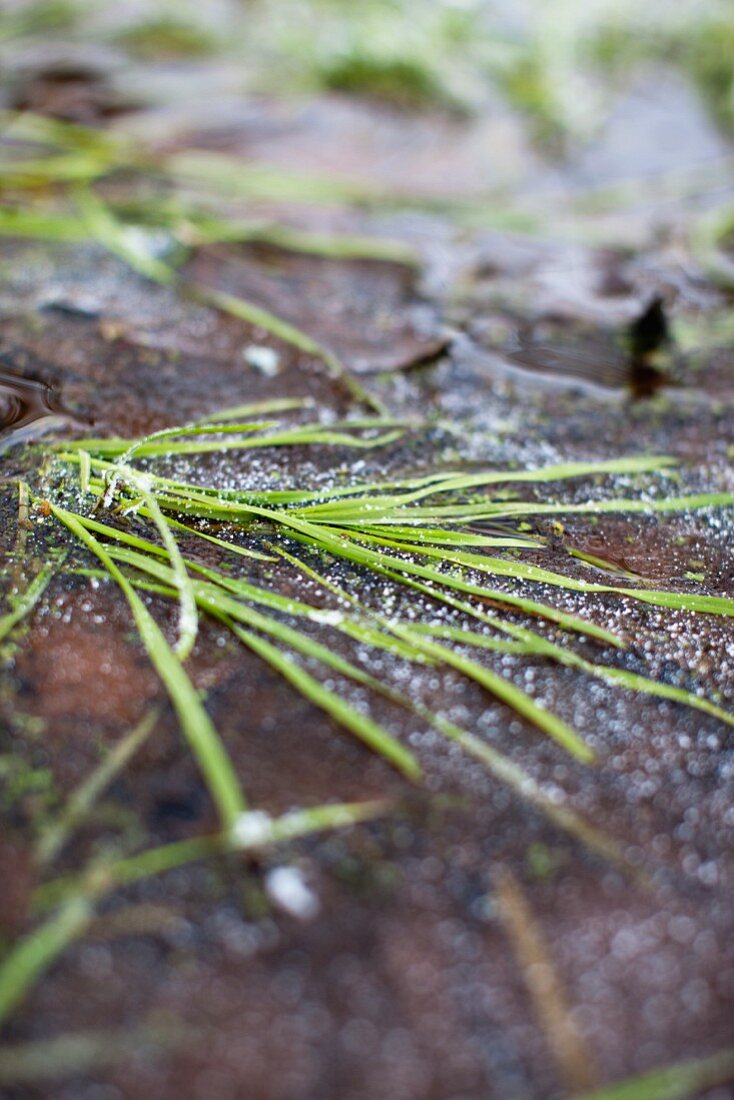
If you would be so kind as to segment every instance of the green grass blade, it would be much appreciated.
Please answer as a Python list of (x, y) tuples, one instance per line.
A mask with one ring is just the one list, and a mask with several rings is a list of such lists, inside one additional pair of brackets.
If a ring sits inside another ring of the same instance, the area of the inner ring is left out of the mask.
[(79, 213), (90, 235), (100, 244), (123, 260), (146, 278), (162, 284), (171, 284), (176, 277), (168, 265), (156, 258), (145, 246), (137, 227), (124, 225), (116, 219), (107, 205), (87, 187), (79, 186), (74, 193)]
[(594, 763), (595, 753), (572, 728), (551, 712), (543, 708), (521, 689), (504, 677), (440, 644), (417, 638), (408, 626), (396, 624), (394, 628), (396, 632), (419, 646), (430, 656), (456, 669), (483, 687), (557, 742), (570, 754), (583, 763)]
[(86, 1076), (105, 1067), (137, 1057), (142, 1049), (156, 1050), (169, 1049), (184, 1043), (187, 1032), (183, 1025), (167, 1021), (150, 1020), (129, 1027), (112, 1030), (93, 1030), (68, 1034), (21, 1043), (0, 1045), (0, 1085), (34, 1086), (66, 1078)]
[(594, 676), (618, 687), (675, 702), (711, 715), (730, 726), (734, 724), (734, 714), (717, 705), (704, 697), (699, 696), (693, 692), (673, 685), (653, 681), (644, 676), (624, 670), (583, 661), (579, 658), (575, 663), (580, 668)]
[(444, 736), (460, 745), (464, 751), (482, 764), (499, 782), (508, 787), (519, 800), (528, 803), (558, 829), (572, 837), (586, 848), (613, 866), (634, 877), (637, 873), (615, 840), (586, 820), (563, 802), (559, 802), (557, 795), (548, 793), (529, 773), (485, 741), (434, 712), (420, 707), (416, 712), (425, 718), (427, 722)]
[(734, 494), (727, 492), (715, 492), (679, 497), (665, 497), (653, 500), (627, 499), (604, 499), (575, 504), (532, 502), (511, 502), (498, 507), (492, 514), (491, 518), (496, 519), (508, 517), (559, 514), (624, 514), (682, 512), (698, 510), (709, 508), (730, 507), (734, 504)]
[(130, 606), (142, 643), (167, 690), (183, 732), (196, 758), (224, 825), (228, 828), (246, 805), (235, 771), (214, 727), (180, 662), (169, 646), (161, 630), (126, 578), (103, 547), (85, 527), (76, 515), (52, 504), (53, 514), (95, 554), (121, 588)]
[[(136, 456), (142, 458), (178, 455), (194, 455), (271, 447), (325, 445), (362, 449), (369, 449), (385, 446), (401, 438), (404, 429), (397, 429), (373, 436), (358, 436), (319, 425), (317, 431), (314, 427), (302, 428), (294, 427), (259, 435), (249, 435), (243, 439), (189, 440), (177, 442), (140, 442), (133, 445)], [(82, 446), (98, 455), (115, 457), (125, 455), (131, 448), (130, 441), (118, 439), (88, 439), (64, 444), (67, 449)], [(180, 430), (166, 434), (182, 434)], [(200, 430), (191, 434), (206, 434)]]
[(43, 884), (34, 894), (34, 911), (42, 913), (80, 894), (88, 894), (92, 885), (96, 899), (115, 890), (194, 862), (230, 852), (259, 851), (269, 847), (326, 831), (347, 828), (385, 815), (394, 805), (389, 801), (383, 799), (348, 803), (330, 803), (305, 809), (290, 811), (275, 819), (260, 811), (249, 811), (241, 815), (229, 831), (185, 839), (106, 862), (102, 873), (82, 876), (64, 876)]
[[(28, 208), (0, 205), (0, 234), (4, 236), (20, 237), (48, 241), (81, 241), (88, 238), (88, 232), (83, 222), (65, 214), (56, 214)], [(0, 177), (3, 172), (0, 167)]]
[(14, 609), (0, 617), (0, 642), (4, 639), (16, 625), (26, 617), (35, 607), (47, 586), (57, 567), (56, 565), (49, 565), (42, 568), (24, 592), (16, 599)]
[(694, 1100), (704, 1092), (734, 1080), (734, 1049), (727, 1049), (709, 1057), (670, 1065), (577, 1097), (576, 1100)]
[(419, 258), (415, 250), (401, 241), (382, 238), (342, 234), (334, 235), (303, 231), (275, 222), (246, 222), (193, 213), (197, 243), (209, 243), (228, 242), (265, 244), (284, 251), (335, 259), (373, 260), (413, 267), (419, 266)]
[[(489, 536), (474, 532), (469, 532), (447, 528), (410, 527), (390, 526), (389, 533), (391, 538), (440, 547), (501, 547), (509, 549), (541, 549), (544, 543), (536, 537), (532, 538), (509, 533), (505, 536)], [(385, 529), (378, 525), (360, 524), (359, 532), (368, 535), (385, 536)], [(304, 510), (301, 514), (308, 515), (308, 510)]]
[(551, 659), (558, 663), (580, 670), (606, 682), (631, 691), (679, 703), (709, 714), (730, 725), (734, 725), (734, 715), (709, 700), (683, 688), (655, 681), (639, 674), (586, 660), (571, 650), (548, 641), (522, 627), (498, 621), (494, 624), (496, 629), (512, 634), (517, 640), (515, 649), (497, 640), (461, 628), (445, 626), (441, 627), (411, 625), (409, 629), (414, 633), (446, 638), (465, 645), (497, 651), (516, 652)]
[[(265, 616), (218, 591), (214, 585), (194, 582), (194, 591), (200, 607), (215, 616), (223, 619), (241, 641), (262, 656), (311, 701), (329, 714), (410, 778), (416, 778), (420, 773), (420, 768), (413, 754), (402, 746), (387, 730), (352, 707), (333, 692), (326, 688), (293, 661), (291, 657), (252, 633), (249, 627), (272, 635), (304, 656), (323, 662), (336, 671), (361, 683), (367, 679), (358, 668), (325, 646), (284, 624)], [(109, 555), (167, 583), (171, 584), (172, 570), (159, 562), (150, 560), (134, 552), (111, 549)], [(315, 610), (305, 605), (297, 605), (301, 612), (312, 616)], [(355, 630), (359, 641), (365, 641), (369, 634)], [(289, 602), (280, 597), (280, 611)], [(384, 648), (389, 648), (389, 639), (385, 639)]]
[[(167, 522), (171, 527), (202, 539), (227, 551), (236, 555), (260, 561), (272, 561), (277, 560), (270, 555), (224, 540), (168, 517)], [(140, 509), (139, 514), (145, 515), (145, 509)]]
[(101, 793), (124, 767), (150, 734), (158, 719), (158, 710), (152, 710), (112, 749), (84, 782), (74, 790), (57, 818), (45, 828), (36, 846), (35, 857), (38, 865), (43, 866), (51, 862), (67, 842), (72, 833), (84, 819)]
[(270, 333), (277, 338), (301, 351), (322, 361), (333, 378), (338, 379), (353, 398), (366, 407), (379, 412), (384, 412), (381, 402), (367, 391), (347, 369), (339, 358), (301, 330), (268, 310), (242, 298), (199, 283), (185, 283), (188, 293), (197, 300)]
[(211, 424), (246, 419), (252, 416), (256, 417), (284, 411), (302, 410), (313, 407), (314, 401), (308, 397), (301, 398), (280, 398), (260, 401), (219, 409), (203, 418), (203, 422)]
[(178, 592), (179, 606), (179, 637), (174, 649), (182, 662), (189, 656), (195, 643), (198, 631), (198, 616), (196, 602), (191, 581), (177, 543), (167, 520), (163, 515), (154, 496), (147, 487), (144, 477), (124, 465), (120, 470), (120, 476), (130, 481), (145, 502), (146, 508), (158, 531), (168, 555), (172, 567), (173, 585)]
[(408, 779), (417, 780), (421, 775), (421, 769), (413, 754), (402, 746), (378, 724), (356, 709), (335, 693), (330, 691), (298, 665), (291, 658), (269, 642), (238, 626), (233, 628), (238, 637), (283, 675), (300, 693), (350, 731), (376, 753), (387, 760)]
[(17, 943), (0, 965), (0, 1024), (2, 1024), (24, 998), (37, 980), (53, 963), (65, 948), (85, 931), (93, 913), (93, 904), (84, 893), (70, 896), (59, 911)]
[[(631, 456), (624, 458), (592, 463), (569, 463), (518, 471), (504, 471), (490, 470), (475, 474), (467, 474), (453, 471), (393, 484), (396, 489), (405, 488), (412, 491), (385, 495), (384, 491), (388, 486), (382, 483), (367, 484), (353, 490), (363, 498), (352, 503), (361, 517), (364, 508), (373, 513), (380, 508), (394, 510), (427, 498), (452, 493), (464, 494), (493, 485), (511, 483), (542, 483), (609, 474), (625, 474), (651, 472), (667, 468), (674, 464), (674, 460), (668, 457)], [(342, 506), (329, 502), (314, 507), (312, 514), (338, 512)], [(411, 508), (406, 517), (418, 511)], [(430, 514), (437, 514), (432, 508)]]
[[(573, 809), (547, 794), (539, 784), (517, 764), (486, 742), (415, 700), (388, 686), (382, 681), (369, 677), (373, 689), (414, 713), (447, 738), (459, 744), (464, 751), (477, 760), (500, 782), (505, 785), (521, 800), (528, 802), (558, 828), (567, 833), (606, 861), (628, 873), (633, 870), (616, 842), (576, 813)], [(279, 554), (301, 571), (371, 618), (380, 625), (389, 629), (389, 622), (377, 613), (373, 612), (352, 595), (304, 562), (281, 548), (277, 548)]]

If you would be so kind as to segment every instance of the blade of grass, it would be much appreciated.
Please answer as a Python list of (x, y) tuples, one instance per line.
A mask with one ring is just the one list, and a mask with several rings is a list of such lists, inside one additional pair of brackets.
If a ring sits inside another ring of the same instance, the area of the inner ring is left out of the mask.
[(550, 944), (519, 883), (508, 867), (501, 867), (497, 871), (496, 897), (503, 926), (517, 960), (535, 1012), (559, 1071), (559, 1075), (573, 1095), (594, 1085), (598, 1079), (593, 1057), (574, 1020), (570, 1004), (555, 964)]
[[(404, 434), (403, 429), (397, 429), (370, 437), (352, 435), (344, 431), (335, 431), (323, 425), (288, 428), (266, 434), (252, 435), (242, 439), (192, 440), (164, 443), (157, 442), (133, 444), (136, 457), (147, 458), (158, 456), (167, 457), (180, 454), (193, 455), (269, 447), (319, 445), (326, 445), (368, 449), (384, 446), (397, 440)], [(65, 447), (72, 449), (79, 444), (99, 455), (118, 456), (126, 455), (131, 448), (130, 440), (96, 439), (65, 443)], [(208, 434), (200, 429), (192, 429), (192, 434)], [(234, 429), (226, 428), (221, 431), (241, 431), (239, 426)], [(166, 434), (181, 435), (181, 429)]]
[[(410, 779), (420, 776), (420, 768), (413, 754), (402, 746), (389, 732), (327, 688), (294, 662), (291, 656), (254, 634), (248, 627), (271, 634), (305, 656), (326, 663), (335, 670), (353, 679), (360, 679), (359, 669), (319, 643), (282, 623), (264, 616), (217, 591), (215, 586), (194, 582), (194, 591), (200, 607), (226, 623), (239, 639), (265, 659), (308, 699), (331, 716)], [(110, 556), (133, 565), (141, 570), (170, 584), (172, 571), (158, 562), (152, 562), (130, 551), (110, 550)], [(360, 641), (365, 636), (357, 630)]]
[[(544, 708), (509, 680), (478, 663), (464, 657), (448, 647), (421, 639), (418, 646), (428, 655), (454, 668), (483, 687), (557, 742), (571, 755), (583, 763), (594, 763), (595, 753), (569, 725)], [(393, 628), (400, 636), (416, 643), (416, 638), (409, 626), (396, 624)]]
[[(389, 529), (391, 538), (399, 540), (408, 540), (417, 543), (440, 547), (472, 547), (491, 546), (512, 549), (542, 549), (543, 543), (538, 537), (530, 538), (510, 533), (506, 536), (488, 536), (473, 532), (459, 531), (448, 528), (402, 527), (394, 526)], [(367, 535), (384, 536), (385, 532), (383, 527), (360, 523), (359, 532)], [(309, 515), (306, 508), (302, 514)]]
[(228, 833), (217, 836), (196, 838), (166, 845), (113, 862), (108, 869), (110, 883), (116, 888), (133, 884), (143, 879), (215, 853), (259, 851), (274, 845), (284, 843), (321, 832), (351, 827), (356, 824), (383, 816), (393, 805), (387, 800), (372, 800), (363, 802), (327, 804), (306, 809), (290, 811), (277, 818), (271, 818), (259, 811), (245, 812)]
[(93, 886), (95, 898), (185, 865), (219, 855), (266, 850), (270, 846), (291, 841), (325, 831), (346, 828), (384, 816), (393, 808), (393, 802), (384, 799), (349, 803), (333, 803), (288, 812), (275, 819), (258, 810), (244, 812), (228, 831), (185, 839), (142, 851), (136, 854), (106, 861), (103, 876), (98, 872), (64, 876), (42, 884), (33, 896), (33, 910), (38, 913), (46, 912), (73, 897), (88, 893)]
[(158, 710), (152, 710), (111, 750), (89, 776), (74, 790), (56, 819), (45, 828), (40, 837), (35, 850), (35, 858), (38, 866), (45, 866), (55, 858), (67, 842), (71, 834), (84, 819), (101, 793), (126, 765), (154, 728), (159, 716)]
[(380, 617), (380, 625), (407, 641), (419, 652), (435, 660), (437, 664), (449, 665), (479, 684), (561, 744), (571, 755), (588, 764), (594, 760), (594, 753), (569, 726), (550, 712), (542, 708), (528, 695), (510, 681), (447, 647), (431, 641), (417, 634), (410, 624), (399, 623)]
[(379, 413), (385, 412), (382, 403), (359, 382), (336, 355), (298, 328), (280, 318), (266, 309), (242, 298), (199, 283), (188, 282), (183, 284), (188, 294), (196, 300), (262, 329), (298, 350), (323, 362), (331, 376), (342, 384), (351, 397), (366, 408), (370, 408)]
[[(734, 725), (734, 715), (709, 700), (683, 688), (670, 684), (654, 681), (642, 675), (625, 670), (588, 661), (573, 651), (544, 639), (522, 627), (497, 621), (494, 625), (498, 630), (513, 634), (517, 639), (523, 653), (551, 659), (561, 664), (578, 669), (606, 682), (636, 692), (680, 703), (709, 714), (730, 725)], [(446, 638), (461, 644), (481, 648), (498, 649), (497, 640), (458, 627), (411, 624), (405, 628), (414, 633)]]
[(170, 523), (163, 515), (154, 496), (147, 487), (145, 478), (129, 467), (120, 466), (119, 476), (130, 482), (145, 502), (147, 512), (158, 530), (172, 566), (173, 584), (178, 593), (179, 603), (179, 637), (174, 650), (182, 662), (191, 654), (198, 632), (198, 614), (191, 581), (177, 543), (172, 533)]
[(734, 504), (734, 494), (719, 492), (678, 497), (670, 497), (647, 500), (622, 498), (594, 500), (578, 504), (490, 500), (428, 506), (395, 507), (388, 501), (384, 504), (382, 513), (365, 512), (365, 507), (370, 503), (368, 499), (352, 501), (352, 510), (348, 511), (345, 506), (331, 512), (314, 510), (313, 519), (320, 515), (330, 522), (338, 522), (341, 526), (362, 525), (366, 521), (373, 525), (391, 526), (405, 524), (406, 520), (418, 523), (443, 521), (455, 524), (477, 523), (483, 521), (495, 522), (509, 518), (523, 518), (539, 515), (648, 513), (683, 512), (715, 507), (728, 507)]
[(283, 675), (304, 697), (329, 714), (340, 724), (347, 728), (377, 754), (385, 758), (408, 779), (417, 780), (422, 773), (415, 756), (368, 716), (363, 714), (311, 676), (288, 655), (264, 639), (241, 627), (235, 626), (234, 631), (240, 639)]
[(93, 913), (93, 903), (86, 892), (70, 895), (57, 912), (13, 947), (0, 965), (0, 1026), (25, 997), (39, 977), (47, 970), (66, 947), (83, 933), (90, 921)]
[(314, 401), (308, 397), (301, 398), (280, 398), (261, 401), (219, 409), (203, 418), (202, 422), (207, 424), (246, 419), (251, 416), (259, 416), (279, 412), (305, 409), (313, 407)]
[(7, 636), (11, 630), (31, 612), (38, 602), (59, 565), (52, 564), (43, 567), (21, 595), (14, 598), (15, 605), (12, 610), (0, 617), (0, 642)]
[[(521, 800), (528, 802), (558, 828), (572, 836), (584, 846), (632, 877), (639, 877), (639, 873), (631, 866), (616, 843), (599, 829), (584, 820), (569, 807), (559, 802), (557, 797), (547, 794), (537, 782), (517, 764), (486, 742), (415, 700), (387, 686), (383, 681), (370, 677), (373, 689), (410, 710), (449, 739), (457, 743), (469, 755), (474, 757), (500, 782), (505, 785)], [(384, 617), (368, 608), (351, 593), (346, 591), (297, 557), (273, 544), (272, 548), (301, 571), (331, 590), (347, 603), (352, 605), (381, 625), (387, 625)], [(492, 622), (488, 615), (482, 617)]]
[(330, 235), (308, 232), (275, 222), (249, 222), (205, 214), (193, 209), (189, 214), (191, 226), (190, 231), (198, 243), (256, 243), (268, 245), (283, 251), (299, 253), (333, 259), (372, 260), (412, 267), (419, 266), (419, 258), (414, 249), (399, 240), (343, 234)]
[(142, 642), (151, 660), (167, 690), (182, 730), (196, 758), (224, 825), (229, 827), (246, 805), (235, 771), (214, 727), (180, 662), (169, 646), (161, 630), (127, 579), (120, 571), (104, 548), (80, 522), (76, 515), (52, 504), (53, 515), (95, 554), (122, 590), (128, 602)]
[[(27, 238), (49, 241), (82, 241), (88, 238), (88, 232), (83, 222), (65, 214), (57, 214), (39, 210), (11, 206), (3, 204), (0, 208), (0, 235)], [(2, 168), (0, 168), (0, 179), (2, 176)]]
[[(260, 561), (275, 561), (273, 557), (232, 542), (227, 541), (182, 523), (167, 516), (167, 523), (174, 528), (203, 539), (208, 542), (236, 555)], [(139, 514), (145, 514), (145, 510), (141, 509)]]
[[(631, 474), (663, 470), (675, 464), (675, 460), (666, 456), (630, 456), (622, 458), (593, 463), (567, 463), (527, 470), (490, 470), (475, 474), (469, 474), (453, 471), (418, 479), (395, 483), (390, 487), (409, 491), (386, 496), (384, 490), (390, 486), (381, 483), (358, 486), (354, 489), (363, 499), (354, 503), (373, 512), (382, 507), (393, 509), (400, 508), (431, 496), (452, 493), (464, 493), (498, 484), (513, 483), (542, 483), (608, 474)], [(338, 511), (343, 505), (334, 506), (329, 502), (314, 508), (313, 513)]]
[(726, 1049), (708, 1057), (669, 1065), (579, 1096), (575, 1100), (693, 1100), (707, 1090), (726, 1084), (734, 1078), (734, 1049)]
[(113, 253), (146, 278), (165, 285), (175, 282), (175, 275), (168, 265), (154, 256), (145, 244), (137, 227), (124, 225), (116, 219), (106, 204), (88, 187), (77, 186), (74, 192), (74, 198), (80, 216), (92, 237), (102, 246)]
[(38, 1085), (42, 1082), (58, 1081), (68, 1077), (82, 1077), (109, 1065), (127, 1061), (146, 1048), (158, 1050), (174, 1047), (182, 1043), (189, 1032), (180, 1024), (149, 1019), (145, 1023), (115, 1030), (93, 1030), (60, 1035), (56, 1037), (0, 1046), (0, 1085)]

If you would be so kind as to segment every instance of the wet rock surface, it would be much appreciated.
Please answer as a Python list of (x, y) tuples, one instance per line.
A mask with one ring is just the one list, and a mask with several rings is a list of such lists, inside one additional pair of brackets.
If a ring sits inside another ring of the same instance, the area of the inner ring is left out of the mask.
[[(421, 787), (408, 784), (212, 622), (206, 622), (187, 666), (255, 807), (271, 814), (328, 801), (392, 797), (397, 809), (384, 820), (277, 848), (257, 858), (231, 854), (128, 886), (104, 901), (86, 937), (68, 949), (6, 1026), (7, 1041), (43, 1040), (93, 1029), (150, 1028), (150, 1041), (92, 1071), (5, 1090), (8, 1098), (249, 1098), (273, 1100), (476, 1100), (480, 1097), (558, 1098), (675, 1061), (706, 1056), (734, 1043), (733, 748), (731, 728), (710, 715), (620, 689), (537, 657), (503, 659), (502, 670), (581, 731), (600, 757), (593, 767), (580, 764), (475, 684), (362, 653), (373, 675), (400, 673), (430, 705), (486, 739), (616, 843), (627, 857), (624, 870), (596, 856), (418, 720), (377, 699), (371, 709), (419, 754), (427, 776)], [(703, 338), (731, 305), (688, 257), (685, 275), (670, 259), (675, 233), (653, 253), (540, 243), (503, 231), (473, 236), (392, 214), (390, 231), (424, 247), (424, 284), (399, 265), (317, 259), (239, 245), (203, 247), (188, 260), (184, 275), (254, 301), (308, 331), (368, 380), (392, 414), (431, 420), (434, 431), (359, 457), (363, 476), (422, 474), (433, 468), (523, 467), (641, 453), (670, 454), (681, 463), (672, 476), (552, 485), (552, 498), (572, 503), (611, 491), (625, 497), (733, 490), (734, 384), (727, 341)], [(56, 576), (35, 613), (4, 648), (0, 694), (1, 756), (27, 777), (6, 785), (2, 807), (9, 833), (0, 846), (0, 936), (29, 928), (34, 826), (48, 816), (153, 704), (161, 709), (155, 728), (57, 861), (58, 873), (71, 872), (123, 840), (127, 851), (208, 833), (216, 824), (212, 805), (116, 587), (85, 576)], [(349, 410), (348, 394), (319, 361), (252, 326), (147, 282), (95, 245), (4, 241), (0, 302), (0, 378), (57, 398), (100, 435), (134, 436), (204, 417), (221, 407), (273, 397), (308, 396), (324, 418)], [(674, 515), (576, 516), (536, 524), (547, 540), (530, 561), (602, 583), (624, 571), (651, 588), (734, 595), (731, 508)], [(525, 584), (521, 591), (612, 629), (629, 643), (616, 664), (734, 705), (734, 627), (728, 618), (655, 608), (626, 597)], [(310, 484), (354, 455), (309, 447), (291, 456), (229, 458), (201, 468), (221, 483), (281, 476)], [(8, 567), (33, 571), (55, 539), (51, 518), (19, 516), (15, 481), (0, 485), (0, 548)], [(648, 364), (663, 380), (641, 396), (630, 373), (629, 328), (654, 294), (663, 294), (670, 332)], [(287, 913), (267, 892), (269, 870), (296, 867), (318, 907), (306, 920)], [(330, 607), (329, 594), (282, 564), (247, 563), (241, 574)], [(321, 116), (316, 111), (297, 140), (284, 124), (283, 155), (311, 168)], [(388, 582), (359, 576), (360, 599), (377, 610), (408, 597)], [(0, 435), (3, 477), (29, 473), (31, 460), (12, 435)], [(563, 1003), (560, 1036), (547, 1026), (537, 967)], [(147, 604), (171, 639), (176, 630), (170, 602), (153, 595)], [(349, 228), (384, 227), (386, 216), (340, 211)], [(156, 1029), (171, 1021), (184, 1029), (185, 1041), (156, 1043)], [(278, 374), (258, 371), (252, 347), (274, 351)], [(347, 657), (355, 648), (334, 631), (328, 644)], [(726, 1083), (696, 1095), (722, 1100), (734, 1094)], [(68, 421), (57, 434), (69, 439), (85, 429)], [(577, 649), (593, 659), (596, 643), (579, 640)], [(430, 600), (415, 596), (416, 613), (431, 612)], [(569, 547), (599, 561), (568, 559)]]
[[(231, 856), (224, 864), (183, 871), (124, 892), (102, 908), (100, 935), (69, 950), (8, 1029), (9, 1037), (30, 1039), (98, 1026), (113, 1028), (167, 1012), (195, 1027), (197, 1037), (176, 1053), (142, 1053), (122, 1070), (106, 1069), (100, 1078), (124, 1096), (238, 1095), (245, 1079), (255, 1095), (279, 1097), (557, 1095), (567, 1084), (533, 1008), (521, 967), (511, 950), (496, 893), (500, 868), (513, 869), (544, 935), (599, 1081), (724, 1046), (731, 1041), (732, 981), (730, 735), (716, 719), (593, 684), (580, 674), (525, 661), (514, 672), (587, 735), (602, 756), (597, 768), (582, 768), (481, 692), (448, 682), (429, 686), (434, 702), (484, 734), (541, 780), (557, 784), (576, 807), (618, 841), (652, 878), (644, 888), (595, 859), (436, 738), (403, 725), (427, 766), (430, 790), (414, 793), (253, 658), (219, 645), (214, 627), (205, 630), (189, 667), (255, 804), (273, 813), (326, 800), (395, 795), (405, 808), (395, 822), (303, 844), (272, 859), (296, 859), (319, 900), (320, 915), (304, 927), (263, 899), (263, 867)], [(730, 486), (731, 402), (696, 391), (695, 414), (677, 392), (637, 405), (621, 390), (616, 399), (511, 381), (470, 357), (467, 365), (450, 359), (385, 384), (395, 409), (434, 408), (465, 426), (452, 447), (464, 461), (491, 465), (664, 449), (687, 459), (680, 476), (688, 489)], [(103, 302), (94, 318), (42, 309), (32, 331), (15, 317), (2, 322), (6, 361), (50, 363), (64, 394), (109, 434), (142, 432), (203, 415), (214, 406), (290, 391), (334, 398), (317, 366), (297, 360), (274, 382), (248, 370), (239, 350), (258, 334), (192, 307), (197, 319), (179, 354), (140, 345), (142, 326), (118, 305), (136, 284), (120, 265), (116, 315)], [(21, 638), (5, 673), (2, 706), (8, 748), (51, 773), (55, 798), (70, 790), (161, 694), (116, 591), (80, 580), (53, 582), (45, 608)], [(724, 516), (706, 513), (666, 519), (573, 519), (558, 539), (662, 587), (702, 590), (686, 573), (703, 573), (705, 591), (731, 592), (732, 561)], [(213, 828), (212, 809), (171, 717), (165, 716), (67, 856), (70, 865), (100, 844), (108, 819), (160, 843)], [(627, 662), (732, 701), (729, 621), (647, 609), (629, 600), (559, 593), (552, 599), (622, 631), (633, 643)], [(421, 465), (429, 456), (409, 450), (385, 462)], [(557, 567), (566, 551), (550, 542), (542, 564)], [(33, 814), (22, 802), (13, 810), (22, 834)], [(84, 1082), (55, 1087), (58, 1095), (84, 1095)], [(104, 921), (120, 912), (114, 936), (104, 936)], [(100, 331), (105, 320), (120, 327), (112, 340)], [(8, 1095), (47, 1095), (43, 1088), (14, 1090)], [(171, 613), (160, 601), (152, 604), (164, 623)], [(316, 471), (322, 456), (307, 455)]]

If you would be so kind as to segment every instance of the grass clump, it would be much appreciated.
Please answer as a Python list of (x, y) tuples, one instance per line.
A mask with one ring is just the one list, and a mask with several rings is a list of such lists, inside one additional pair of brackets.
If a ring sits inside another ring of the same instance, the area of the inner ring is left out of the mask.
[[(449, 670), (475, 682), (582, 763), (593, 763), (595, 753), (575, 730), (482, 656), (493, 654), (552, 661), (619, 687), (698, 708), (732, 725), (734, 719), (717, 702), (577, 652), (571, 639), (582, 635), (613, 652), (625, 647), (623, 638), (533, 596), (534, 585), (587, 593), (613, 593), (657, 606), (702, 613), (734, 615), (734, 602), (724, 597), (654, 590), (630, 583), (610, 584), (549, 570), (523, 559), (524, 553), (543, 549), (544, 539), (526, 530), (528, 517), (543, 514), (686, 510), (734, 503), (730, 494), (713, 494), (643, 501), (614, 498), (578, 503), (507, 499), (507, 484), (539, 485), (591, 476), (666, 471), (668, 458), (626, 458), (593, 464), (576, 463), (523, 471), (442, 472), (393, 480), (335, 482), (318, 491), (287, 483), (272, 489), (220, 488), (203, 478), (186, 482), (169, 477), (160, 466), (182, 457), (194, 467), (201, 456), (229, 453), (233, 458), (254, 448), (333, 446), (362, 449), (386, 446), (416, 427), (380, 416), (330, 422), (246, 419), (278, 408), (277, 404), (229, 410), (204, 422), (167, 430), (137, 440), (89, 439), (57, 446), (56, 469), (50, 490), (52, 514), (102, 563), (102, 572), (122, 587), (150, 657), (166, 687), (227, 828), (245, 806), (222, 746), (182, 670), (193, 643), (198, 615), (216, 619), (310, 700), (410, 779), (419, 779), (422, 770), (414, 754), (392, 732), (344, 696), (348, 682), (381, 694), (441, 728), (425, 704), (373, 676), (358, 663), (338, 653), (317, 631), (335, 631), (352, 643), (423, 666)], [(354, 568), (365, 578), (382, 577), (398, 591), (418, 592), (434, 609), (429, 621), (377, 610), (328, 575), (333, 566)], [(227, 561), (231, 553), (242, 564), (279, 559), (304, 580), (316, 579), (337, 603), (327, 607), (280, 594), (276, 586), (233, 574)], [(146, 590), (179, 602), (179, 643), (171, 648), (137, 593)], [(204, 543), (221, 554), (216, 567), (197, 560)], [(472, 734), (446, 734), (483, 758)], [(541, 630), (517, 623), (517, 614), (546, 621)], [(330, 563), (325, 569), (313, 568), (314, 558)], [(326, 668), (338, 678), (323, 679)]]

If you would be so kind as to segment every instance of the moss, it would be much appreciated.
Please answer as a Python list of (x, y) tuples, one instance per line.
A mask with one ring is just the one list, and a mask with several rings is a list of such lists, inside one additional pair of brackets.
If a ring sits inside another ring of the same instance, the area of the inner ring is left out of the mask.
[(702, 25), (684, 44), (682, 60), (691, 73), (706, 103), (716, 120), (726, 129), (734, 130), (734, 17)]
[(206, 56), (214, 53), (222, 46), (217, 37), (201, 26), (175, 19), (163, 18), (140, 23), (125, 29), (117, 37), (118, 42), (136, 56), (146, 60), (153, 60), (187, 58)]
[(390, 58), (358, 52), (351, 52), (325, 63), (320, 70), (319, 77), (324, 86), (330, 89), (357, 95), (364, 95), (384, 100), (406, 109), (418, 109), (429, 106), (438, 106), (458, 110), (460, 106), (450, 94), (436, 75), (420, 58), (414, 59), (398, 56)]
[(565, 861), (567, 853), (553, 849), (543, 842), (536, 842), (529, 845), (526, 852), (526, 865), (529, 875), (533, 878), (540, 881), (548, 881), (556, 875)]
[(37, 1), (14, 9), (0, 12), (0, 41), (13, 39), (40, 32), (56, 31), (73, 27), (77, 14), (77, 5), (71, 0), (35, 0)]
[(512, 65), (497, 76), (500, 89), (510, 104), (522, 112), (527, 118), (534, 140), (551, 154), (559, 155), (563, 152), (564, 125), (554, 106), (546, 70), (539, 53), (529, 48), (520, 53)]
[(641, 27), (629, 23), (601, 26), (590, 39), (587, 48), (587, 56), (608, 75), (622, 77), (633, 67), (647, 61), (660, 61), (674, 65), (689, 74), (714, 120), (723, 128), (730, 131), (734, 128), (734, 16), (713, 18), (709, 16), (682, 23), (669, 29)]

